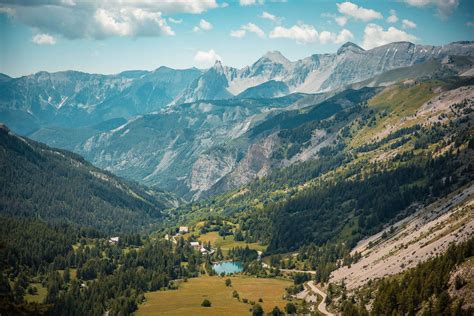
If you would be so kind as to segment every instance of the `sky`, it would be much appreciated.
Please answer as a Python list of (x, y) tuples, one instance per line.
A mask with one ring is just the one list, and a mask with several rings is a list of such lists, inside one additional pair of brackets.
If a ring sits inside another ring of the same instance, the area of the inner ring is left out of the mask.
[(112, 74), (134, 69), (151, 70), (164, 66), (181, 69), (190, 67), (205, 68), (212, 66), (218, 58), (223, 64), (239, 68), (251, 64), (268, 51), (278, 50), (290, 60), (297, 60), (318, 53), (334, 53), (344, 42), (351, 41), (366, 49), (396, 41), (409, 41), (419, 44), (441, 45), (460, 40), (474, 40), (474, 0), (396, 0), (388, 1), (262, 0), (79, 0), (0, 0), (0, 72), (13, 77), (17, 77), (43, 71), (77, 70), (92, 73)]

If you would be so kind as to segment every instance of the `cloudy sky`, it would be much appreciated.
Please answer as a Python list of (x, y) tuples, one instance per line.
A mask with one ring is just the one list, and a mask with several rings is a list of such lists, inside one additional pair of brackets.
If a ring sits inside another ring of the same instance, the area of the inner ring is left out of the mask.
[(240, 67), (252, 63), (267, 51), (278, 50), (292, 61), (317, 53), (335, 52), (339, 46), (349, 40), (367, 49), (395, 41), (410, 41), (415, 43), (440, 45), (459, 40), (474, 40), (474, 0), (424, 0), (360, 1), (290, 0), (98, 0), (0, 0), (0, 72), (16, 77), (44, 70), (49, 71), (74, 70), (109, 74), (132, 69), (142, 69), (151, 70), (163, 65), (175, 68), (210, 67), (218, 58), (226, 65)]

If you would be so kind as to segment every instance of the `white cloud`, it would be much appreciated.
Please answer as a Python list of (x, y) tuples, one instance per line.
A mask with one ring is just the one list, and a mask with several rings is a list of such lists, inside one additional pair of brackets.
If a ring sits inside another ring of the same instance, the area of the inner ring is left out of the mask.
[(332, 41), (333, 35), (331, 32), (326, 31), (322, 31), (319, 35), (319, 39), (322, 44), (326, 44)]
[(335, 22), (340, 26), (345, 26), (348, 21), (348, 18), (345, 16), (338, 16), (334, 18)]
[(252, 23), (248, 23), (246, 24), (241, 26), (239, 30), (232, 30), (230, 34), (230, 36), (239, 38), (243, 38), (246, 34), (248, 32), (255, 33), (258, 37), (262, 38), (266, 37), (264, 32), (261, 28), (256, 25)]
[(324, 31), (320, 32), (319, 36), (319, 40), (322, 44), (335, 43), (339, 44), (342, 43), (346, 42), (351, 39), (353, 38), (353, 34), (348, 30), (346, 29), (342, 29), (339, 34), (335, 34), (328, 31)]
[(469, 27), (474, 27), (474, 22), (470, 21), (468, 23), (467, 21), (465, 25)]
[(314, 27), (310, 25), (302, 24), (298, 24), (300, 25), (295, 25), (289, 28), (287, 28), (280, 26), (275, 27), (270, 33), (269, 38), (281, 38), (292, 39), (297, 41), (297, 43), (308, 43), (315, 42), (318, 38), (318, 33)]
[(193, 32), (208, 31), (212, 29), (213, 29), (213, 25), (209, 22), (203, 19), (201, 19), (198, 25), (193, 27)]
[(263, 11), (261, 15), (258, 17), (269, 20), (275, 23), (280, 23), (282, 19), (281, 18), (274, 15), (268, 12), (264, 11)]
[(352, 18), (366, 22), (376, 19), (382, 19), (383, 17), (381, 13), (371, 9), (367, 9), (350, 2), (337, 3), (338, 10), (340, 13)]
[(381, 26), (371, 23), (366, 26), (364, 32), (363, 44), (362, 45), (365, 49), (369, 49), (375, 47), (387, 44), (392, 42), (403, 41), (409, 41), (413, 42), (417, 40), (415, 36), (398, 29), (394, 27), (389, 27), (386, 32)]
[(451, 15), (458, 6), (459, 4), (459, 0), (402, 0), (406, 3), (411, 6), (419, 7), (420, 8), (433, 6), (437, 8), (437, 12), (441, 17), (445, 18)]
[(203, 19), (201, 19), (199, 25), (202, 30), (211, 30), (213, 27), (211, 23)]
[(54, 0), (24, 0), (17, 3), (6, 0), (0, 0), (2, 4), (2, 12), (6, 12), (16, 20), (41, 32), (55, 35), (61, 35), (69, 39), (84, 38), (102, 39), (113, 36), (128, 36), (132, 37), (174, 35), (173, 29), (166, 23), (176, 23), (163, 17), (163, 14), (183, 13), (198, 14), (219, 7), (216, 0), (162, 0), (158, 1), (144, 0), (122, 0), (118, 1), (108, 0), (86, 1)]
[(246, 35), (246, 31), (244, 30), (238, 29), (240, 30), (232, 30), (230, 33), (230, 35), (231, 37), (242, 38)]
[(387, 19), (387, 22), (390, 23), (396, 23), (398, 20), (398, 18), (396, 14), (396, 11), (392, 9), (391, 11), (390, 9), (390, 15)]
[(258, 37), (262, 38), (265, 37), (265, 33), (264, 32), (261, 28), (256, 25), (252, 23), (248, 23), (248, 24), (242, 26), (241, 29), (250, 32), (255, 33)]
[(354, 37), (352, 33), (348, 30), (347, 29), (343, 29), (337, 36), (335, 40), (335, 43), (344, 43), (353, 38)]
[(175, 24), (180, 24), (184, 21), (181, 19), (175, 19), (171, 17), (170, 18), (169, 16), (168, 21)]
[(54, 45), (56, 42), (55, 38), (52, 36), (48, 34), (38, 34), (34, 36), (33, 35), (32, 42), (39, 45)]
[(221, 60), (221, 57), (212, 49), (208, 50), (210, 51), (198, 51), (193, 59), (197, 62), (202, 64), (206, 64), (206, 65), (215, 63), (215, 61), (220, 60)]
[(408, 29), (416, 28), (417, 26), (417, 24), (412, 21), (405, 19), (404, 20), (403, 18), (402, 23), (403, 28)]
[(121, 9), (120, 12), (106, 10), (104, 9), (97, 9), (94, 15), (94, 18), (99, 31), (104, 36), (148, 36), (175, 35), (171, 28), (166, 24), (166, 20), (163, 19), (160, 12), (150, 12), (134, 8), (128, 8), (126, 9)]
[(264, 0), (239, 0), (240, 5), (243, 6), (247, 6), (259, 4), (261, 5), (264, 4)]

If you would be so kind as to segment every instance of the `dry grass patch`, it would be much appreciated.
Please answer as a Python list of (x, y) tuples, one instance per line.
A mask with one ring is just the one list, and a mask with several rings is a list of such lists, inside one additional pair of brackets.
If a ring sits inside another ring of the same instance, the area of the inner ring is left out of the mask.
[[(231, 296), (235, 289), (239, 294), (241, 298), (246, 298), (250, 301), (258, 302), (259, 297), (264, 301), (260, 303), (266, 312), (270, 312), (277, 304), (282, 310), (287, 302), (282, 298), (285, 292), (285, 288), (292, 284), (290, 281), (275, 279), (261, 279), (250, 277), (231, 277), (232, 283), (231, 288), (225, 285), (225, 278), (204, 276), (204, 277), (189, 279), (189, 281), (180, 283), (179, 290), (160, 291), (152, 292), (145, 295), (147, 301), (139, 307), (137, 315), (245, 315), (249, 315), (250, 304), (244, 304)], [(212, 305), (211, 307), (202, 307), (201, 304), (204, 299), (208, 299)]]

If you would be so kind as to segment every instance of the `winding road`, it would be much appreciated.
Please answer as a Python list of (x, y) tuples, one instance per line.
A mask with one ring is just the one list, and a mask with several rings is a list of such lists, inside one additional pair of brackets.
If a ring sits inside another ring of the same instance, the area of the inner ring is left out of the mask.
[[(317, 307), (319, 311), (325, 315), (332, 316), (336, 315), (328, 311), (325, 301), (327, 296), (327, 294), (321, 290), (315, 285), (315, 281), (309, 281), (305, 284), (307, 284), (311, 290), (313, 292), (320, 295), (322, 299), (321, 303)], [(317, 301), (316, 297), (307, 292), (309, 290), (304, 290), (296, 295), (297, 298), (304, 299), (309, 303), (313, 303)], [(280, 269), (280, 271), (285, 272), (292, 272), (301, 273), (316, 274), (316, 271), (312, 270), (304, 270), (284, 269)], [(266, 264), (267, 263), (262, 262), (262, 266), (265, 268), (270, 268), (270, 265)]]
[(326, 307), (326, 303), (325, 302), (327, 295), (317, 287), (316, 286), (314, 281), (310, 281), (306, 283), (311, 289), (314, 292), (322, 296), (322, 300), (320, 304), (318, 306), (318, 310), (325, 315), (334, 316), (334, 314), (329, 312)]

